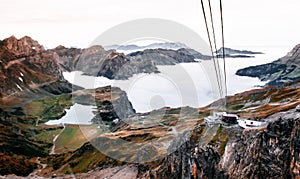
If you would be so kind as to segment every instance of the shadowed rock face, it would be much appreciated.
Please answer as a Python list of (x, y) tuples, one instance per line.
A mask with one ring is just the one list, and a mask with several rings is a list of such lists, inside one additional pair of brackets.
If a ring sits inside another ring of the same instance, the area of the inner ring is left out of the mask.
[[(237, 178), (259, 178), (262, 176), (268, 178), (296, 178), (300, 176), (300, 160), (299, 156), (300, 152), (299, 144), (300, 136), (300, 115), (293, 112), (280, 118), (269, 124), (266, 130), (262, 131), (247, 131), (241, 132), (228, 143), (224, 154), (221, 154), (214, 146), (208, 146), (200, 147), (196, 146), (188, 140), (177, 150), (164, 159), (163, 164), (158, 167), (149, 169), (151, 178)], [(146, 167), (141, 165), (140, 170)]]
[[(92, 99), (94, 100), (97, 107), (97, 112), (96, 117), (92, 119), (93, 124), (94, 123), (100, 123), (103, 121), (110, 121), (110, 122), (116, 119), (124, 119), (134, 114), (135, 114), (135, 110), (133, 108), (131, 103), (128, 99), (127, 94), (119, 88), (115, 87), (108, 86), (106, 87), (98, 88), (93, 91), (89, 94), (92, 95)], [(83, 103), (81, 99), (75, 95), (74, 100), (79, 103)]]
[(124, 119), (134, 114), (135, 114), (135, 110), (133, 108), (131, 103), (128, 99), (127, 94), (119, 88), (115, 87), (107, 86), (105, 87), (101, 87), (94, 90), (80, 90), (72, 94), (73, 99), (75, 103), (78, 103), (84, 105), (93, 105), (97, 107), (96, 115), (92, 120), (93, 123), (100, 123), (103, 121), (108, 121), (110, 122), (116, 119)]
[(256, 133), (256, 134), (250, 131), (244, 132), (241, 137), (236, 140), (236, 144), (234, 146), (235, 153), (233, 155), (233, 161), (227, 166), (229, 176), (236, 178), (240, 177), (245, 178), (254, 178), (259, 176), (263, 176), (267, 178), (294, 178), (299, 177), (300, 162), (299, 155), (300, 150), (299, 146), (300, 132), (300, 122), (299, 115), (293, 114), (291, 115), (287, 115), (269, 124), (266, 130)]
[(266, 64), (262, 65), (254, 66), (241, 69), (236, 72), (237, 75), (244, 76), (257, 77), (261, 79), (263, 81), (269, 81), (267, 85), (280, 85), (297, 79), (300, 78), (300, 70), (299, 66), (300, 62), (300, 44), (299, 44), (290, 52), (285, 56), (271, 63)]

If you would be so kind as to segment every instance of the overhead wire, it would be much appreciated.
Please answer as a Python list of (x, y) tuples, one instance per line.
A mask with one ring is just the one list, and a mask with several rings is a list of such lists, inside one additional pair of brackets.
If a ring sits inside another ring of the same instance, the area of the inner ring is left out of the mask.
[(209, 8), (210, 12), (211, 26), (213, 34), (214, 46), (215, 50), (214, 50), (216, 54), (216, 58), (217, 58), (215, 63), (216, 65), (217, 72), (219, 77), (218, 77), (220, 80), (220, 85), (221, 89), (219, 89), (223, 92), (222, 80), (221, 76), (221, 72), (218, 57), (219, 59), (218, 55), (217, 51), (218, 52), (216, 40), (215, 30), (213, 16), (211, 4), (211, 0), (208, 0)]
[(222, 0), (220, 0), (220, 7), (221, 23), (222, 39), (222, 43), (223, 59), (223, 63), (224, 77), (225, 93), (225, 99), (224, 97), (225, 101), (224, 100), (225, 104), (226, 109), (227, 107), (227, 103), (226, 98), (228, 94), (227, 83), (226, 67), (225, 54), (225, 47), (224, 43), (225, 45), (224, 34), (224, 27), (223, 12)]
[(205, 22), (207, 33), (210, 47), (213, 60), (214, 64), (215, 71), (216, 73), (218, 86), (219, 90), (220, 96), (222, 96), (222, 90), (220, 81), (217, 68), (216, 62), (214, 56), (212, 44), (211, 39), (210, 32), (208, 26), (206, 14), (204, 5), (203, 0), (201, 0), (202, 9)]

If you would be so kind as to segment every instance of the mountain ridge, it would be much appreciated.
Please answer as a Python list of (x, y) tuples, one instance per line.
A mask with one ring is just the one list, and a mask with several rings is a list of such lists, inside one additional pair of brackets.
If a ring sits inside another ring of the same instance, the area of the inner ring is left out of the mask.
[[(42, 90), (41, 86), (56, 84), (56, 88), (53, 86), (57, 91), (54, 93), (72, 92), (72, 85), (65, 80), (64, 79), (57, 60), (57, 55), (47, 51), (36, 41), (27, 36), (20, 39), (17, 39), (13, 36), (0, 42), (0, 77), (1, 81), (0, 82), (2, 87), (0, 93), (0, 97), (4, 97), (12, 95), (19, 92), (28, 91)], [(59, 85), (61, 81), (65, 84)], [(53, 93), (50, 89), (49, 93)]]
[(260, 80), (264, 81), (268, 81), (267, 85), (282, 85), (282, 84), (296, 80), (300, 78), (300, 44), (298, 44), (286, 55), (283, 57), (270, 63), (265, 64), (256, 66), (252, 66), (242, 69), (238, 70), (236, 73), (237, 75), (242, 76), (258, 77)]

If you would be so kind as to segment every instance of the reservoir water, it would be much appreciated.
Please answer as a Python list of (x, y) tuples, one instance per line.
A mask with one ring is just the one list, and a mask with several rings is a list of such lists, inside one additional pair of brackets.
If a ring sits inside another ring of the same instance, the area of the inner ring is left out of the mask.
[(57, 125), (72, 124), (87, 125), (91, 124), (91, 119), (96, 115), (92, 112), (96, 110), (96, 106), (87, 106), (76, 103), (74, 105), (69, 108), (71, 109), (66, 109), (66, 114), (61, 118), (57, 120), (51, 120), (45, 123), (47, 125)]

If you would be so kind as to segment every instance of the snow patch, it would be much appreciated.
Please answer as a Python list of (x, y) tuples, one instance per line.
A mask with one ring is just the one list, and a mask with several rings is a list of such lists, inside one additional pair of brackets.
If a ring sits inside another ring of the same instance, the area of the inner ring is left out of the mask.
[(17, 84), (18, 89), (22, 91), (24, 90)]
[(23, 78), (24, 76), (22, 72), (21, 71), (20, 74)]
[(23, 81), (22, 77), (19, 77), (18, 79), (23, 82)]

